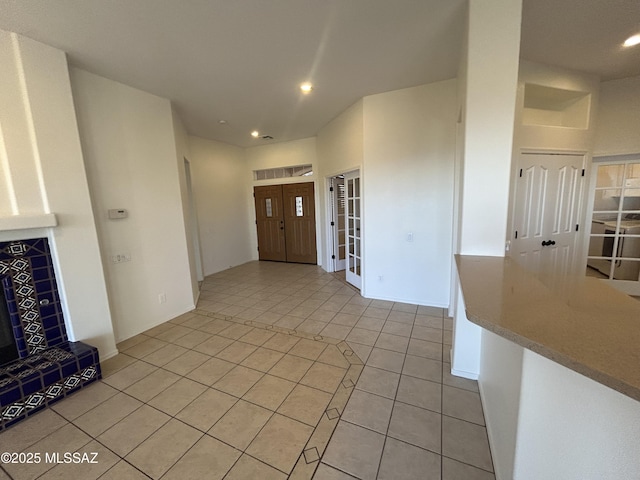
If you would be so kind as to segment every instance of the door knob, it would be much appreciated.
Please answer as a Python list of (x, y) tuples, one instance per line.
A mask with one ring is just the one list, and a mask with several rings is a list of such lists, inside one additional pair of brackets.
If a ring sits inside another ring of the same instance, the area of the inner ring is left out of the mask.
[(556, 243), (556, 242), (552, 240), (547, 240), (549, 241), (542, 241), (542, 243), (541, 243), (543, 247), (546, 246), (555, 245)]

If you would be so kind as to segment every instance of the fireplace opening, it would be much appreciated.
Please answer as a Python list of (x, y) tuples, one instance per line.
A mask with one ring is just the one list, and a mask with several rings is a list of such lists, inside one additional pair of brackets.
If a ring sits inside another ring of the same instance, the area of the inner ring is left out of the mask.
[(4, 289), (0, 284), (0, 366), (12, 361), (19, 357), (9, 315), (7, 301)]

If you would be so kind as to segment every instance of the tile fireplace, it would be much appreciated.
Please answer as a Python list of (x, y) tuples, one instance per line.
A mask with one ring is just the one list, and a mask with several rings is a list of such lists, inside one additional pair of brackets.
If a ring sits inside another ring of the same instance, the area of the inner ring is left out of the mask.
[(47, 238), (0, 242), (0, 323), (0, 373), (0, 431), (52, 404), (101, 377), (98, 353), (96, 348), (81, 342), (70, 342), (67, 337), (62, 308), (55, 277), (49, 245)]

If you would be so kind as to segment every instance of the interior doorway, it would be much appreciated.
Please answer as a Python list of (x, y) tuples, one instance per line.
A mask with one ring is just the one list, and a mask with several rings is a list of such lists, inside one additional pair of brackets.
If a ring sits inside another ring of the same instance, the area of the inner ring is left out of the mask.
[(339, 175), (334, 177), (330, 178), (330, 210), (331, 214), (330, 219), (332, 252), (331, 257), (333, 264), (333, 272), (343, 272), (346, 268), (346, 193), (344, 175)]
[(264, 260), (316, 264), (317, 258), (315, 218), (315, 195), (313, 182), (263, 186), (254, 186), (254, 193), (259, 259)]
[(362, 236), (361, 187), (360, 170), (356, 170), (328, 178), (330, 194), (329, 211), (330, 245), (332, 245), (331, 261), (333, 262), (331, 271), (338, 272), (344, 272), (344, 280), (359, 290), (362, 288), (362, 275), (363, 263)]
[(202, 255), (201, 251), (199, 226), (195, 199), (193, 191), (191, 169), (189, 160), (183, 157), (188, 200), (189, 218), (190, 233), (192, 245), (196, 276), (196, 280), (200, 283), (204, 280), (204, 272), (202, 262)]

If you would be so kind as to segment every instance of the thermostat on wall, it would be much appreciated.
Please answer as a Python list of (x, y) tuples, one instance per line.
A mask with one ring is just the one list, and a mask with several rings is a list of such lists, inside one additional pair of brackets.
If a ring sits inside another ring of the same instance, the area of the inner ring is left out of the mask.
[(109, 209), (108, 212), (108, 218), (111, 219), (118, 219), (127, 218), (128, 214), (128, 213), (126, 209)]

